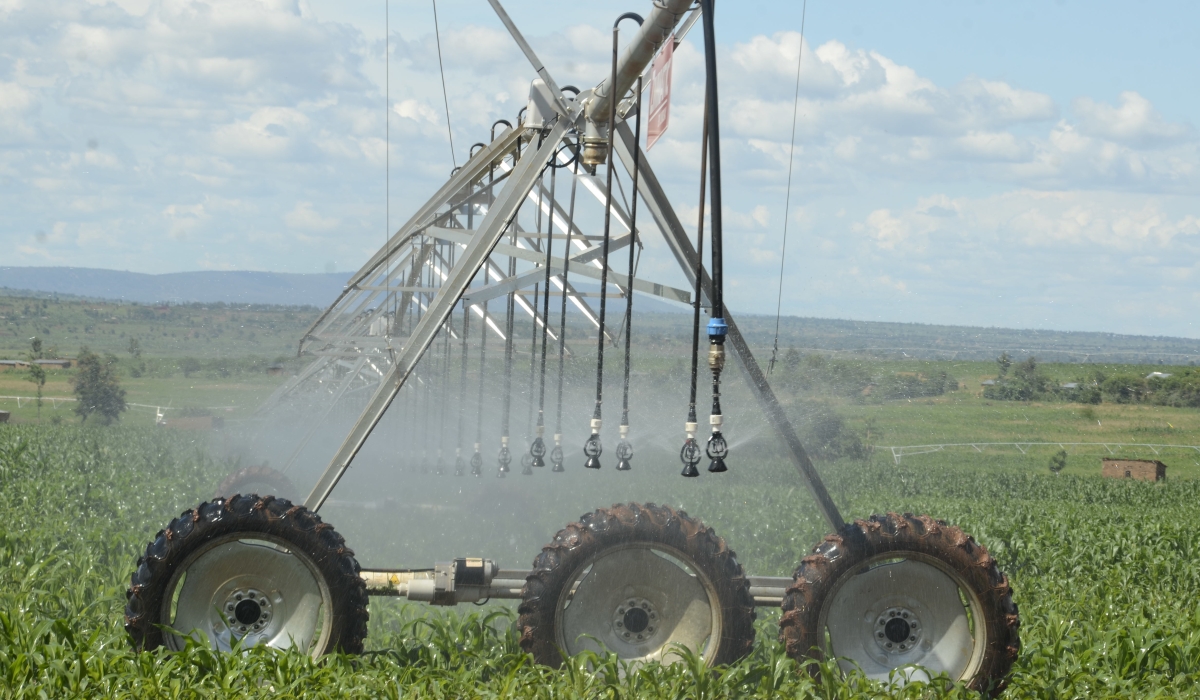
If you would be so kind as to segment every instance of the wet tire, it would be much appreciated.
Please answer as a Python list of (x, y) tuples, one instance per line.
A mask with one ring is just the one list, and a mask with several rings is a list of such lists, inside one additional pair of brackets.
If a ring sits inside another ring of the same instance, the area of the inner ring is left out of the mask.
[(293, 499), (298, 496), (297, 489), (289, 478), (282, 473), (263, 464), (245, 467), (230, 474), (223, 479), (216, 491), (214, 498), (228, 498), (238, 494), (270, 494), (278, 498)]
[(127, 591), (124, 626), (135, 650), (142, 651), (164, 647), (179, 650), (185, 640), (161, 627), (175, 627), (183, 636), (199, 629), (216, 649), (228, 649), (234, 637), (246, 644), (261, 643), (280, 648), (291, 647), (296, 639), (314, 658), (328, 652), (361, 653), (367, 630), (367, 591), (358, 564), (343, 538), (315, 513), (274, 496), (239, 495), (228, 499), (218, 498), (183, 513), (155, 536), (140, 559)]
[(670, 644), (699, 641), (707, 665), (729, 664), (748, 654), (753, 644), (755, 614), (748, 581), (734, 553), (712, 529), (681, 511), (651, 503), (615, 505), (586, 514), (560, 531), (536, 558), (525, 585), (519, 611), (520, 646), (542, 665), (559, 668), (565, 652), (569, 655), (587, 649), (606, 649), (629, 661), (650, 660), (668, 663), (677, 659)]
[[(870, 676), (886, 680), (886, 669), (916, 664), (945, 672), (973, 689), (996, 697), (1005, 689), (1008, 675), (1020, 649), (1018, 612), (1008, 581), (986, 550), (958, 528), (928, 517), (891, 513), (849, 523), (840, 534), (828, 535), (798, 566), (781, 605), (780, 636), (789, 656), (803, 664), (823, 658), (831, 650), (845, 671), (854, 666), (846, 660), (854, 660)], [(946, 654), (948, 668), (939, 670), (937, 651), (970, 640), (961, 652)]]

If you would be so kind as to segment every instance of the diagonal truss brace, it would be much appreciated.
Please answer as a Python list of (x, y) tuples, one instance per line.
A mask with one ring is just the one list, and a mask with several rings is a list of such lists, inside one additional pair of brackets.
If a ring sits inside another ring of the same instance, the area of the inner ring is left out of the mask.
[(566, 119), (560, 119), (551, 127), (538, 148), (527, 148), (479, 226), (478, 233), (462, 253), (439, 292), (401, 350), (367, 406), (306, 499), (304, 505), (315, 512), (324, 503), (394, 399), (439, 331), (449, 318), (458, 302), (462, 292), (481, 268), (510, 225), (526, 195), (557, 148), (568, 126)]
[[(750, 381), (751, 388), (775, 431), (785, 444), (794, 465), (815, 499), (823, 515), (835, 531), (841, 531), (845, 523), (783, 409), (727, 307), (724, 318), (728, 326), (728, 339)], [(694, 285), (697, 253), (676, 215), (650, 166), (647, 157), (638, 158), (639, 173), (638, 190), (645, 200), (647, 208), (663, 233), (671, 250), (690, 282)], [(632, 171), (634, 142), (633, 134), (626, 124), (622, 123), (617, 127), (616, 151), (625, 166)], [(712, 280), (702, 266), (701, 302), (705, 302), (712, 287)]]

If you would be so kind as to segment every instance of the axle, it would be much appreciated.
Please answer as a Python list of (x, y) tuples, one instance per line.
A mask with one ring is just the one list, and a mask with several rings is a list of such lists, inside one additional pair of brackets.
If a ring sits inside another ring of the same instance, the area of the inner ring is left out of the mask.
[[(491, 600), (519, 600), (527, 577), (533, 572), (526, 570), (500, 569), (493, 560), (480, 558), (460, 558), (447, 562), (438, 562), (430, 569), (362, 569), (360, 575), (366, 583), (369, 595), (406, 598), (411, 601), (427, 602), (433, 605), (445, 606)], [(791, 577), (746, 576), (750, 583), (750, 592), (756, 607), (780, 607), (786, 589), (792, 582)]]

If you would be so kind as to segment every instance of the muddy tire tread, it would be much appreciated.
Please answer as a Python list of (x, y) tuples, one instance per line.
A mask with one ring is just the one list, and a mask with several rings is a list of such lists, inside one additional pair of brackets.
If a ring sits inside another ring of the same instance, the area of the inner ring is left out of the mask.
[(190, 554), (211, 540), (233, 533), (262, 533), (276, 536), (292, 544), (311, 558), (325, 579), (332, 597), (332, 627), (328, 647), (321, 652), (337, 651), (360, 654), (367, 631), (368, 614), (366, 584), (359, 575), (360, 567), (341, 535), (314, 513), (281, 497), (238, 494), (228, 498), (216, 498), (184, 512), (156, 534), (138, 561), (126, 593), (125, 628), (135, 651), (148, 651), (164, 646), (160, 611), (167, 587), (174, 572)]
[(603, 550), (633, 542), (655, 543), (672, 547), (686, 554), (711, 582), (722, 607), (723, 628), (717, 651), (711, 658), (710, 665), (732, 663), (749, 653), (753, 645), (755, 612), (748, 581), (734, 551), (710, 528), (686, 513), (664, 505), (629, 503), (595, 510), (560, 530), (535, 558), (532, 571), (526, 580), (519, 612), (520, 647), (539, 663), (556, 669), (563, 663), (563, 655), (556, 642), (555, 617), (560, 593), (587, 561)]
[(934, 557), (950, 566), (977, 594), (983, 607), (988, 643), (980, 669), (974, 677), (966, 681), (969, 688), (996, 697), (1006, 688), (1010, 670), (1020, 651), (1018, 610), (1008, 581), (986, 549), (957, 527), (925, 515), (890, 513), (847, 524), (840, 533), (827, 535), (798, 566), (783, 599), (780, 623), (780, 639), (790, 657), (804, 665), (823, 658), (824, 634), (818, 622), (824, 600), (842, 577), (868, 559), (882, 553), (919, 553)]

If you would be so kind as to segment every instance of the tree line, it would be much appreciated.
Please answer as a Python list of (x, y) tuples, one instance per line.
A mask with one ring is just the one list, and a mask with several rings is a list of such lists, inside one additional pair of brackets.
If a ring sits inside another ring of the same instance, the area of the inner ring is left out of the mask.
[(1153, 373), (1146, 375), (1130, 372), (1108, 372), (1098, 368), (1089, 369), (1070, 382), (1059, 383), (1047, 376), (1037, 358), (1032, 356), (1016, 363), (1006, 352), (996, 359), (998, 375), (994, 385), (985, 387), (983, 394), (986, 399), (1021, 401), (1042, 400), (1056, 400), (1090, 404), (1110, 403), (1159, 405), (1177, 407), (1200, 407), (1200, 369), (1172, 367), (1170, 373)]

